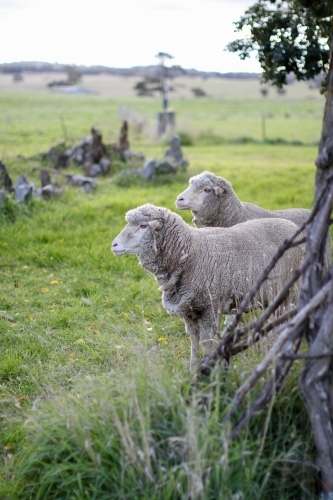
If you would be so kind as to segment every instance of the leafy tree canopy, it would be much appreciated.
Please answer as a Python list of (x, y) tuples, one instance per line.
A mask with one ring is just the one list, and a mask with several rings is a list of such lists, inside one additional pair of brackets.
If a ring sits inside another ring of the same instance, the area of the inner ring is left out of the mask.
[(227, 50), (238, 53), (241, 59), (247, 59), (253, 51), (257, 51), (259, 61), (263, 70), (262, 80), (266, 82), (270, 82), (280, 88), (287, 83), (287, 75), (293, 73), (297, 80), (308, 80), (319, 74), (327, 72), (329, 59), (329, 49), (328, 45), (329, 31), (333, 13), (333, 0), (258, 0), (254, 5), (250, 7), (235, 25), (238, 32), (243, 31), (248, 35), (244, 38), (238, 39), (228, 44)]

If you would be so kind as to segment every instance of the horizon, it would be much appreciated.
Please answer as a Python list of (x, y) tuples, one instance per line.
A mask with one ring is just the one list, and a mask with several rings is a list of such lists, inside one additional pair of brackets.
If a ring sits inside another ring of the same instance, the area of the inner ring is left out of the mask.
[[(158, 67), (160, 65), (158, 63), (147, 65), (139, 65), (123, 67), (108, 66), (100, 64), (93, 64), (89, 65), (85, 64), (78, 64), (72, 63), (70, 66), (85, 68), (97, 68), (99, 67), (108, 69), (121, 70), (130, 70), (140, 68)], [(69, 64), (60, 62), (52, 62), (36, 60), (29, 61), (13, 61), (2, 63), (0, 61), (0, 66), (11, 65), (30, 65), (28, 64), (35, 65), (41, 64), (39, 65), (64, 66), (69, 66)], [(188, 71), (195, 71), (205, 73), (230, 74), (230, 73), (241, 74), (254, 74), (261, 75), (262, 71), (257, 72), (251, 71), (229, 71), (221, 72), (213, 70), (202, 70), (192, 67), (190, 68), (182, 67), (183, 70)], [(39, 72), (43, 72), (42, 70)]]

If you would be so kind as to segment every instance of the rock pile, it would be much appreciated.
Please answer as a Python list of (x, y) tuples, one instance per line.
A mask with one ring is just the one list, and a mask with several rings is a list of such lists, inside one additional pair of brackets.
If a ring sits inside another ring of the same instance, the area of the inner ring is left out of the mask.
[(93, 126), (91, 130), (91, 135), (85, 138), (72, 148), (67, 149), (63, 143), (51, 148), (48, 152), (42, 154), (42, 158), (53, 165), (53, 169), (66, 168), (72, 163), (78, 166), (83, 166), (86, 176), (91, 177), (95, 177), (99, 175), (104, 175), (108, 173), (110, 169), (110, 159), (105, 145), (102, 140), (102, 135), (99, 129)]
[(170, 146), (169, 149), (165, 151), (163, 160), (157, 161), (153, 158), (148, 159), (143, 168), (135, 170), (125, 170), (122, 172), (126, 175), (134, 175), (143, 177), (148, 180), (153, 180), (157, 176), (161, 174), (175, 174), (179, 170), (185, 170), (189, 164), (188, 161), (184, 160), (180, 143), (181, 143), (179, 135), (172, 135), (168, 141)]

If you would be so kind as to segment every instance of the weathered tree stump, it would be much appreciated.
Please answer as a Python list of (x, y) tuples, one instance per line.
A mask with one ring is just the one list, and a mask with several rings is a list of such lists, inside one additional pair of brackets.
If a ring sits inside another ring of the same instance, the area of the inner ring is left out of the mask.
[(12, 185), (12, 181), (10, 177), (4, 164), (0, 161), (0, 188), (4, 188), (6, 190), (11, 191), (13, 187)]

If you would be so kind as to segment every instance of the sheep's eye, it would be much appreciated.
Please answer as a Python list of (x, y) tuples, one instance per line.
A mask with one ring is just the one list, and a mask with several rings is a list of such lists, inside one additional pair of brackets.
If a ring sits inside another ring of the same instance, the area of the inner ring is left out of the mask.
[(148, 224), (146, 223), (141, 223), (140, 226), (140, 228), (147, 228)]
[(204, 192), (208, 193), (211, 192), (211, 188), (206, 188), (205, 187)]

